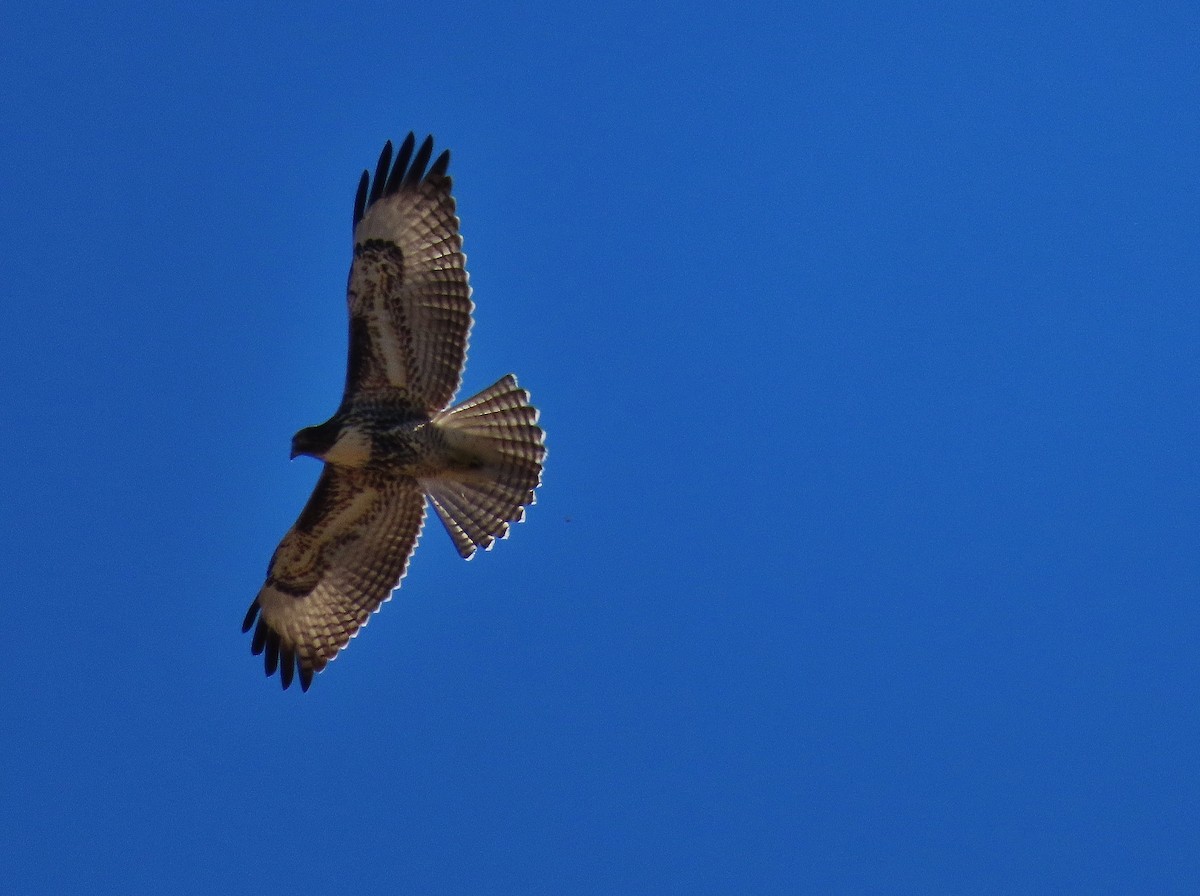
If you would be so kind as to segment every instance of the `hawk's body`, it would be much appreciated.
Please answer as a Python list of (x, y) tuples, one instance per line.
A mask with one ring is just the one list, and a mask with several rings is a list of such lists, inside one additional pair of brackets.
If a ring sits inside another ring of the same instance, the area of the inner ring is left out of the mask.
[(410, 133), (392, 166), (390, 142), (384, 147), (373, 183), (364, 171), (355, 205), (354, 256), (348, 287), (350, 334), (346, 384), (341, 405), (329, 422), (297, 432), (291, 452), (321, 458), (326, 466), (306, 507), (272, 557), (266, 583), (248, 611), (243, 631), (256, 625), (251, 649), (264, 654), (268, 676), (278, 670), (285, 689), (298, 671), (303, 690), (398, 586), (419, 536), (428, 496), (462, 556), (469, 558), (479, 546), (488, 549), (533, 502), (546, 450), (537, 412), (511, 374), (457, 407), (449, 407), (461, 381), (473, 308), (445, 151), (425, 173), (433, 148), (428, 137), (412, 159), (415, 140)]

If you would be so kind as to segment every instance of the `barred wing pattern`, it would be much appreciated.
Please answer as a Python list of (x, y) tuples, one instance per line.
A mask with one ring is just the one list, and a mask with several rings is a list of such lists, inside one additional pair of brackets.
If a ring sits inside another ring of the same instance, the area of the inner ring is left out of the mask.
[(497, 538), (507, 538), (510, 523), (524, 520), (525, 506), (535, 503), (535, 490), (539, 486), (545, 457), (544, 432), (538, 424), (538, 411), (530, 405), (529, 393), (520, 387), (511, 373), (477, 395), (435, 416), (432, 423), (453, 436), (468, 438), (489, 457), (488, 465), (474, 473), (457, 471), (452, 475), (420, 478), (419, 484), (429, 498), (461, 556), (469, 560), (479, 547), (489, 551)]
[(456, 407), (448, 407), (461, 383), (473, 308), (445, 151), (430, 165), (433, 138), (426, 138), (414, 154), (415, 138), (410, 132), (393, 161), (392, 144), (385, 145), (373, 177), (364, 171), (354, 206), (354, 255), (348, 282), (349, 356), (342, 405), (329, 421), (297, 432), (292, 452), (320, 458), (326, 466), (307, 505), (272, 557), (266, 581), (244, 619), (243, 631), (254, 629), (252, 652), (263, 655), (267, 676), (279, 672), (284, 689), (298, 676), (304, 691), (399, 585), (424, 523), (427, 495), (463, 558), (492, 546), (534, 501), (546, 452), (537, 411), (511, 374)]
[(263, 655), (266, 674), (273, 675), (278, 667), (284, 689), (288, 687), (297, 671), (302, 689), (307, 690), (314, 674), (325, 667), (390, 596), (402, 578), (421, 531), (425, 513), (425, 498), (415, 481), (406, 477), (386, 479), (361, 471), (343, 469), (327, 464), (304, 511), (280, 544), (270, 564), (267, 581), (247, 613), (242, 630), (248, 632), (257, 620), (251, 651)]
[(414, 137), (410, 132), (392, 164), (392, 143), (385, 144), (373, 180), (365, 170), (360, 182), (354, 213), (354, 258), (347, 287), (350, 322), (349, 358), (344, 402), (364, 393), (395, 390), (413, 407), (431, 415), (446, 408), (461, 384), (473, 308), (450, 178), (446, 173), (450, 154), (444, 151), (425, 174), (432, 151), (432, 138), (426, 138), (413, 158)]

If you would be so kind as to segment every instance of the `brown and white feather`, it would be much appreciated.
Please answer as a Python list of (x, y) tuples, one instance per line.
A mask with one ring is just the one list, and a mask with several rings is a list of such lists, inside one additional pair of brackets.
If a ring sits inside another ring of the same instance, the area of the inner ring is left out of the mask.
[(479, 394), (435, 416), (431, 423), (441, 431), (450, 446), (465, 448), (484, 462), (472, 471), (452, 471), (419, 480), (462, 557), (469, 559), (479, 547), (489, 551), (497, 538), (507, 538), (509, 523), (524, 520), (524, 507), (535, 503), (535, 491), (540, 483), (545, 455), (544, 432), (538, 424), (538, 411), (529, 404), (529, 396), (511, 373)]
[(536, 411), (512, 374), (454, 408), (449, 406), (462, 381), (473, 309), (445, 151), (431, 165), (432, 137), (417, 147), (410, 133), (392, 161), (392, 143), (385, 144), (373, 178), (364, 171), (354, 205), (354, 255), (348, 281), (349, 347), (346, 383), (341, 407), (327, 423), (300, 431), (307, 439), (297, 451), (325, 460), (324, 470), (309, 501), (271, 559), (266, 582), (244, 618), (243, 631), (253, 629), (252, 652), (263, 655), (268, 676), (278, 671), (285, 689), (298, 673), (302, 689), (343, 649), (400, 583), (423, 526), (426, 494), (462, 556), (469, 558), (479, 548), (489, 549), (534, 501), (547, 449)]
[[(394, 168), (383, 190), (396, 183), (395, 192), (385, 192), (369, 203), (354, 230), (354, 257), (347, 290), (350, 325), (350, 352), (345, 396), (398, 389), (414, 407), (432, 414), (445, 408), (458, 390), (464, 368), (473, 308), (451, 182), (441, 158), (422, 179), (416, 165), (422, 154), (399, 179)], [(406, 161), (402, 152), (397, 168)], [(377, 171), (375, 187), (381, 176)]]
[(264, 651), (268, 676), (278, 667), (286, 685), (291, 682), (293, 661), (300, 673), (302, 687), (306, 690), (313, 674), (326, 666), (390, 596), (403, 577), (422, 528), (425, 512), (424, 496), (413, 478), (384, 479), (374, 474), (327, 465), (305, 509), (279, 545), (269, 565), (267, 580), (246, 617), (244, 631), (259, 617), (252, 647), (256, 654)]

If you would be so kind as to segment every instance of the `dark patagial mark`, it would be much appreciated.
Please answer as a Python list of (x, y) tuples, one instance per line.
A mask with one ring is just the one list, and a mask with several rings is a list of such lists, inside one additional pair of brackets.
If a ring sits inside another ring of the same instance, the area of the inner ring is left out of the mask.
[(350, 319), (350, 331), (347, 370), (347, 386), (359, 384), (367, 371), (367, 362), (372, 357), (371, 346), (371, 333), (368, 321), (362, 316), (352, 315)]
[(296, 583), (287, 581), (274, 576), (269, 575), (266, 582), (266, 585), (280, 592), (295, 598), (300, 598), (305, 597), (310, 594), (314, 586), (310, 583)]

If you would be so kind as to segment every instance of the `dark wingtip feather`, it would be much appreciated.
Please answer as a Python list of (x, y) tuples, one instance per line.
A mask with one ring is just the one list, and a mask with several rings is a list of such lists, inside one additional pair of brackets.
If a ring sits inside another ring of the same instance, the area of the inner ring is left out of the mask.
[(264, 620), (260, 619), (252, 639), (251, 650), (253, 655), (259, 655), (263, 652), (267, 636), (269, 629)]
[(446, 175), (450, 159), (450, 151), (447, 149), (440, 154), (430, 169), (427, 178), (442, 177)]
[(426, 175), (426, 169), (433, 152), (433, 135), (426, 136), (413, 158), (413, 151), (416, 144), (414, 132), (409, 132), (392, 160), (392, 143), (388, 140), (383, 149), (372, 180), (369, 171), (364, 171), (360, 181), (355, 202), (353, 222), (355, 228), (375, 202), (400, 190), (414, 187), (427, 177), (444, 177), (448, 169), (450, 155), (448, 150), (442, 152)]
[(404, 180), (404, 186), (408, 187), (417, 185), (422, 178), (432, 153), (433, 145), (433, 138), (430, 134), (422, 143)]
[(390, 140), (385, 143), (379, 158), (375, 173), (374, 181), (371, 189), (368, 204), (374, 204), (383, 194), (391, 163), (393, 148)]
[(265, 672), (268, 677), (274, 674), (278, 668), (280, 655), (280, 636), (273, 630), (268, 629), (264, 654), (264, 666)]
[(361, 177), (355, 201), (353, 220), (353, 225), (355, 228), (365, 213), (369, 182), (369, 175), (368, 171), (364, 170)]
[(313, 669), (305, 666), (305, 661), (297, 655), (294, 647), (283, 642), (279, 634), (269, 626), (260, 615), (261, 608), (257, 598), (252, 604), (243, 625), (243, 631), (248, 631), (257, 617), (258, 621), (252, 638), (251, 651), (254, 655), (263, 655), (265, 673), (269, 677), (279, 672), (283, 690), (287, 690), (292, 683), (298, 670), (302, 690), (307, 692), (313, 677)]
[(242, 632), (245, 633), (249, 631), (258, 615), (260, 610), (260, 605), (257, 597), (251, 604), (242, 624)]
[(389, 176), (384, 191), (385, 195), (390, 195), (397, 191), (401, 184), (415, 145), (415, 134), (411, 131), (403, 142), (397, 155), (395, 163)]
[(285, 646), (281, 649), (280, 664), (280, 672), (282, 687), (285, 691), (289, 688), (293, 680), (295, 669), (295, 655), (294, 650), (290, 647)]

